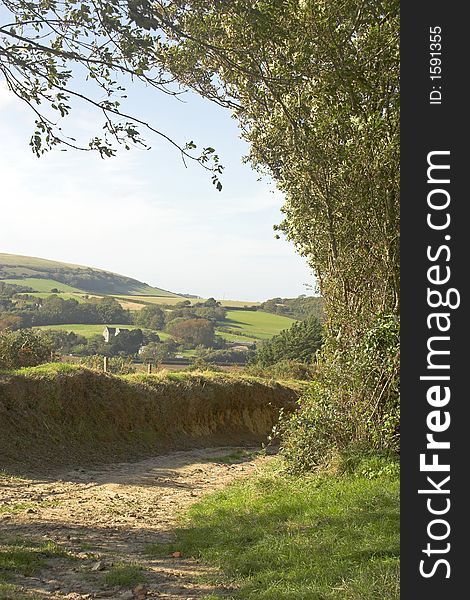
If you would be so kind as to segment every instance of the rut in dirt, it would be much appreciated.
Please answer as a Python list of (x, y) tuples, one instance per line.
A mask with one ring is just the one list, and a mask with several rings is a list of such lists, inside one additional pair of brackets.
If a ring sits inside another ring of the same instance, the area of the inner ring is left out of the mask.
[(113, 598), (117, 600), (153, 598), (172, 600), (192, 600), (215, 593), (230, 596), (230, 588), (199, 583), (201, 576), (211, 574), (211, 570), (186, 557), (169, 555), (157, 558), (150, 553), (152, 546), (171, 542), (178, 516), (201, 496), (225, 486), (236, 479), (256, 472), (270, 457), (260, 455), (255, 448), (222, 447), (171, 453), (135, 462), (101, 466), (95, 470), (81, 468), (60, 473), (54, 476), (20, 478), (4, 476), (0, 479), (0, 543), (4, 553), (20, 548), (35, 550), (42, 547), (49, 548), (43, 567), (33, 574), (15, 575), (13, 583), (17, 588), (9, 598), (34, 598), (38, 600), (81, 600), (95, 598)]

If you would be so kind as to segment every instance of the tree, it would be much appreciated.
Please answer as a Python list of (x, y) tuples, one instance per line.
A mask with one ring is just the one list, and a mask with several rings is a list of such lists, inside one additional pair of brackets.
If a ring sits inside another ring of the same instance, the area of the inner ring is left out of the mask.
[[(144, 128), (164, 138), (180, 152), (183, 160), (195, 160), (211, 173), (216, 189), (221, 189), (219, 178), (222, 168), (213, 148), (207, 147), (196, 155), (194, 142), (179, 144), (166, 134), (137, 116), (127, 114), (123, 106), (126, 95), (125, 82), (138, 80), (164, 94), (178, 96), (182, 91), (160, 61), (161, 51), (171, 45), (160, 32), (150, 33), (149, 28), (150, 22), (146, 15), (150, 2), (127, 2), (92, 0), (45, 0), (37, 3), (25, 0), (2, 0), (4, 22), (0, 26), (0, 71), (9, 89), (31, 108), (35, 116), (35, 130), (29, 143), (37, 156), (54, 147), (98, 151), (102, 157), (113, 156), (120, 145), (128, 149), (132, 146), (147, 146), (138, 128)], [(94, 108), (103, 118), (102, 134), (92, 137), (88, 142), (80, 141), (64, 133), (61, 123), (78, 103), (84, 103)]]
[(151, 362), (155, 364), (159, 364), (163, 362), (168, 359), (173, 358), (175, 352), (177, 347), (176, 343), (171, 339), (161, 343), (151, 343), (143, 347), (140, 356), (143, 360)]
[(255, 362), (262, 366), (267, 366), (272, 365), (284, 360), (294, 360), (306, 363), (312, 363), (317, 352), (322, 345), (323, 337), (322, 327), (320, 322), (316, 317), (312, 316), (305, 320), (294, 323), (290, 328), (282, 331), (277, 335), (263, 343), (258, 349), (256, 353)]
[(143, 335), (141, 329), (134, 329), (129, 331), (122, 331), (110, 340), (109, 344), (112, 350), (112, 354), (121, 354), (129, 355), (136, 354), (139, 350), (143, 341)]
[(6, 331), (0, 332), (0, 368), (5, 369), (14, 369), (24, 367), (35, 366), (47, 362), (51, 359), (51, 353), (52, 347), (50, 341), (47, 336), (40, 332), (24, 329), (17, 331)]
[[(242, 135), (250, 146), (248, 159), (259, 172), (269, 174), (285, 197), (284, 218), (278, 229), (286, 234), (313, 269), (325, 304), (325, 397), (339, 401), (333, 412), (347, 419), (349, 407), (364, 407), (351, 431), (358, 431), (357, 423), (369, 423), (368, 402), (376, 392), (373, 387), (376, 357), (368, 357), (367, 369), (361, 368), (361, 380), (357, 379), (357, 362), (361, 360), (361, 341), (377, 328), (377, 319), (398, 316), (399, 303), (399, 0), (340, 0), (336, 2), (264, 0), (259, 2), (206, 0), (132, 0), (106, 3), (113, 8), (103, 12), (105, 27), (98, 25), (101, 37), (108, 41), (110, 32), (117, 37), (119, 52), (126, 49), (130, 64), (146, 60), (142, 73), (168, 73), (178, 82), (223, 107), (230, 109), (239, 123)], [(28, 69), (44, 64), (47, 55), (57, 73), (45, 87), (45, 95), (55, 93), (59, 79), (71, 80), (59, 63), (68, 59), (35, 46), (40, 40), (19, 40), (10, 34), (19, 48), (2, 47), (7, 56), (1, 64), (19, 64), (23, 79)], [(83, 32), (83, 18), (73, 2), (66, 0), (62, 3), (46, 2), (48, 9), (76, 9), (64, 25), (65, 35), (76, 34), (75, 17), (79, 20), (79, 33), (70, 40), (74, 52)], [(395, 408), (398, 369), (393, 368), (377, 401), (377, 415), (386, 397)], [(84, 2), (85, 28), (90, 26), (90, 2)], [(32, 91), (26, 87), (32, 98), (43, 92), (35, 79)], [(101, 2), (93, 2), (92, 14), (101, 16)], [(35, 20), (30, 9), (21, 11), (21, 19)], [(40, 134), (32, 146), (39, 152), (43, 151)], [(84, 67), (94, 70), (94, 54)], [(54, 146), (56, 139), (42, 123)], [(13, 8), (26, 3), (8, 2)], [(109, 57), (106, 69), (114, 69)], [(56, 102), (68, 111), (60, 97)], [(117, 125), (117, 138), (124, 132)], [(100, 139), (96, 146), (107, 146)]]
[(76, 349), (82, 350), (87, 346), (87, 339), (83, 336), (78, 335), (73, 332), (50, 330), (45, 330), (44, 332), (50, 340), (52, 348), (55, 351), (64, 354), (69, 354), (78, 350)]
[(4, 314), (0, 314), (0, 331), (5, 330), (15, 330), (21, 328), (22, 322), (21, 317), (16, 315), (6, 313)]
[(135, 324), (148, 329), (159, 330), (163, 329), (165, 322), (165, 314), (162, 309), (154, 305), (144, 307), (135, 314), (134, 320)]
[(195, 319), (179, 320), (169, 323), (168, 330), (175, 338), (195, 347), (199, 345), (210, 347), (214, 345), (215, 341), (215, 330), (214, 325), (211, 321), (200, 318)]
[(96, 301), (96, 311), (100, 318), (99, 322), (104, 323), (130, 323), (130, 312), (122, 307), (120, 303), (115, 299), (111, 297), (104, 297)]

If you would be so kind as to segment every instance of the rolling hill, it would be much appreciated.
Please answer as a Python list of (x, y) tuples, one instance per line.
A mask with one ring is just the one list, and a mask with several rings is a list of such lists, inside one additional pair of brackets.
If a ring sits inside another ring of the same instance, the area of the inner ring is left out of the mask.
[(164, 297), (180, 298), (180, 296), (169, 291), (154, 287), (132, 278), (99, 269), (78, 265), (60, 262), (34, 257), (0, 253), (0, 279), (9, 283), (27, 286), (38, 292), (49, 292), (54, 288), (60, 291), (86, 293), (101, 295), (118, 295)]

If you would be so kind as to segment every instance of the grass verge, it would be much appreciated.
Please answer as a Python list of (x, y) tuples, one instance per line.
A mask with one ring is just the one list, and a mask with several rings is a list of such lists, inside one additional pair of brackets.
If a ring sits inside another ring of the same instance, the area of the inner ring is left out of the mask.
[(178, 533), (176, 542), (168, 547), (156, 546), (147, 549), (154, 554), (166, 554), (176, 550), (219, 568), (223, 578), (217, 582), (236, 586), (237, 590), (230, 598), (248, 600), (393, 600), (399, 599), (399, 482), (394, 469), (385, 470), (386, 474), (365, 469), (361, 474), (346, 475), (339, 477), (325, 476), (292, 477), (279, 472), (273, 472), (234, 484), (223, 491), (208, 496), (191, 509)]
[(139, 583), (145, 582), (145, 575), (143, 569), (143, 567), (137, 564), (120, 564), (113, 567), (105, 576), (106, 585), (124, 587), (132, 587)]
[(72, 559), (67, 551), (63, 549), (54, 542), (49, 540), (38, 544), (29, 540), (18, 538), (12, 540), (0, 539), (0, 582), (5, 583), (13, 579), (15, 575), (19, 575), (27, 577), (35, 575), (46, 565), (47, 559), (54, 558), (59, 558)]

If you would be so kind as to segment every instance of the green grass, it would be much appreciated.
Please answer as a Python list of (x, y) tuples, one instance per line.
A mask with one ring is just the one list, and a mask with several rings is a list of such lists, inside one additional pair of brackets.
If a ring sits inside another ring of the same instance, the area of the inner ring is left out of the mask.
[[(170, 296), (169, 292), (166, 295), (162, 294), (161, 296), (153, 295), (149, 295), (147, 293), (143, 295), (114, 295), (118, 299), (126, 299), (132, 301), (141, 302), (147, 304), (157, 304), (174, 305), (185, 300), (189, 300), (191, 304), (195, 304), (204, 302), (204, 299), (198, 298), (197, 299), (191, 298), (185, 298), (181, 296)], [(260, 304), (260, 302), (231, 300), (219, 300), (222, 306), (228, 308), (233, 307), (256, 306)]]
[(36, 509), (45, 507), (56, 506), (58, 505), (58, 501), (42, 501), (38, 502), (6, 504), (0, 505), (0, 515), (5, 514), (16, 514), (21, 513), (29, 509)]
[(0, 265), (23, 267), (28, 268), (51, 268), (59, 266), (60, 267), (72, 267), (86, 269), (87, 267), (45, 259), (20, 255), (0, 253)]
[[(171, 292), (154, 287), (134, 279), (111, 272), (79, 265), (48, 260), (40, 258), (0, 253), (0, 277), (7, 278), (12, 282), (17, 278), (24, 277), (30, 277), (35, 283), (39, 277), (50, 277), (52, 282), (56, 272), (69, 276), (81, 279), (85, 273), (88, 282), (86, 288), (78, 291), (92, 291), (96, 293), (106, 295), (123, 294), (155, 296), (179, 296)], [(49, 288), (37, 287), (38, 292), (51, 290)], [(76, 291), (76, 288), (67, 287), (66, 291)], [(26, 280), (20, 280), (27, 286)], [(52, 287), (59, 287), (56, 282)], [(40, 279), (40, 281), (47, 281), (47, 279)], [(38, 282), (37, 286), (42, 285)]]
[(256, 306), (260, 305), (260, 302), (251, 301), (235, 300), (218, 300), (221, 304), (222, 306), (227, 308), (234, 307), (241, 307), (250, 306), (248, 307)]
[(111, 586), (128, 587), (132, 587), (145, 581), (145, 574), (141, 565), (134, 564), (120, 564), (113, 566), (109, 572), (105, 576), (105, 583)]
[(141, 303), (144, 305), (148, 304), (167, 305), (174, 305), (185, 299), (178, 296), (169, 296), (167, 292), (167, 295), (113, 295), (117, 299), (128, 300), (128, 301)]
[(76, 288), (52, 279), (32, 278), (6, 279), (1, 280), (8, 284), (20, 285), (30, 287), (36, 292), (47, 292), (51, 293), (51, 290), (55, 288), (62, 292), (75, 293), (84, 294), (83, 290)]
[(219, 568), (222, 574), (216, 583), (233, 583), (238, 589), (230, 598), (249, 600), (399, 600), (399, 483), (397, 478), (382, 476), (372, 479), (352, 475), (340, 477), (314, 476), (296, 478), (273, 472), (246, 480), (205, 498), (192, 508), (178, 532), (176, 542), (170, 546), (156, 545), (146, 548), (150, 555), (167, 555), (175, 549)]
[(218, 330), (218, 334), (224, 337), (227, 335), (237, 336), (237, 339), (242, 339), (242, 336), (247, 336), (258, 339), (269, 339), (281, 331), (290, 327), (295, 321), (290, 318), (261, 311), (251, 311), (227, 310), (226, 321), (219, 323), (219, 326), (229, 330), (224, 332)]
[(0, 582), (5, 582), (12, 581), (15, 575), (19, 575), (27, 577), (34, 576), (46, 565), (47, 559), (52, 558), (66, 558), (73, 559), (70, 555), (53, 541), (45, 541), (40, 544), (32, 541), (18, 538), (10, 540), (4, 539), (0, 539)]
[[(73, 332), (87, 338), (90, 338), (97, 335), (102, 335), (105, 325), (103, 324), (61, 324), (57, 325), (47, 325), (34, 327), (33, 329), (62, 331)], [(130, 329), (135, 329), (135, 326), (124, 324), (111, 324), (108, 326)]]
[[(84, 337), (89, 338), (98, 335), (102, 335), (105, 325), (103, 324), (61, 324), (57, 325), (47, 325), (34, 327), (34, 329), (49, 330), (73, 332)], [(132, 330), (138, 328), (138, 326), (126, 324), (109, 324), (110, 327), (118, 327)], [(171, 337), (170, 335), (164, 332), (156, 332), (163, 341)]]
[[(81, 303), (86, 302), (86, 296), (83, 292), (79, 293), (67, 293), (60, 292), (62, 293), (58, 294), (61, 299), (66, 300), (74, 299)], [(50, 292), (32, 292), (28, 293), (20, 293), (20, 295), (31, 296), (43, 299), (51, 296), (53, 294)], [(8, 282), (12, 280), (4, 280)]]
[(256, 454), (256, 452), (240, 449), (225, 455), (218, 456), (208, 459), (208, 462), (211, 462), (227, 464), (235, 464), (244, 462), (249, 460), (253, 460)]
[[(256, 340), (239, 334), (239, 335), (234, 334), (225, 332), (226, 331), (221, 331), (218, 329), (216, 329), (216, 334), (221, 337), (225, 340), (229, 342), (256, 342)], [(219, 321), (219, 326), (223, 326), (222, 325)]]

